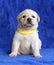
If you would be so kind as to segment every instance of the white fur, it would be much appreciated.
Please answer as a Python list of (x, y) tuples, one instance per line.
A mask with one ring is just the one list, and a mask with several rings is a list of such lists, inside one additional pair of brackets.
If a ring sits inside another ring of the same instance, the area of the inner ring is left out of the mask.
[[(39, 38), (38, 32), (36, 32), (32, 34), (23, 35), (21, 34), (16, 31), (13, 39), (12, 52), (10, 53), (10, 56), (16, 56), (17, 54), (21, 54), (22, 53), (22, 54), (29, 54), (29, 53), (33, 53), (33, 54), (35, 57), (43, 57), (40, 54), (41, 45), (43, 45), (41, 44), (41, 40)], [(20, 16), (21, 16), (26, 13), (25, 12), (23, 14), (22, 13), (19, 15), (19, 18), (20, 18)], [(31, 10), (32, 13), (34, 14), (37, 14), (32, 12), (32, 10)], [(35, 24), (38, 25), (38, 24)], [(30, 28), (33, 29), (33, 28)], [(29, 17), (27, 16), (27, 17)], [(31, 30), (29, 29), (29, 30)], [(28, 10), (29, 11), (29, 10)], [(28, 12), (29, 13), (29, 12)], [(37, 15), (36, 15), (37, 16)], [(22, 19), (21, 19), (22, 20)], [(34, 27), (35, 28), (35, 27)], [(21, 29), (21, 28), (20, 29)]]

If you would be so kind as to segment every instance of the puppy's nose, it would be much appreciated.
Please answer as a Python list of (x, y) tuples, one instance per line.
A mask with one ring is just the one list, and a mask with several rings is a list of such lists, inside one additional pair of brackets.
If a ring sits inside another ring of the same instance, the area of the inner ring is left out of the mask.
[(27, 23), (31, 23), (31, 18), (27, 18)]
[(31, 21), (31, 18), (27, 18), (27, 21)]

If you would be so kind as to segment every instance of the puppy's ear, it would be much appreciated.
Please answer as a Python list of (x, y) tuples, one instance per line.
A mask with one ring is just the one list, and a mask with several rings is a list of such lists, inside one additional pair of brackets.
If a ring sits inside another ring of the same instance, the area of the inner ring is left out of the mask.
[(21, 13), (17, 16), (17, 20), (20, 21), (21, 17)]
[(40, 22), (40, 17), (37, 13), (37, 22)]

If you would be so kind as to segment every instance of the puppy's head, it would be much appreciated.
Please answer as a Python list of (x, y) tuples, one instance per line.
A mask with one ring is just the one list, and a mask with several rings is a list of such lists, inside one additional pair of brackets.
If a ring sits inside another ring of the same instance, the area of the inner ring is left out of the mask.
[(23, 11), (17, 16), (17, 18), (19, 22), (21, 27), (26, 29), (30, 29), (31, 27), (31, 29), (36, 28), (38, 27), (38, 23), (40, 20), (40, 18), (38, 14), (34, 11), (30, 9), (27, 9)]

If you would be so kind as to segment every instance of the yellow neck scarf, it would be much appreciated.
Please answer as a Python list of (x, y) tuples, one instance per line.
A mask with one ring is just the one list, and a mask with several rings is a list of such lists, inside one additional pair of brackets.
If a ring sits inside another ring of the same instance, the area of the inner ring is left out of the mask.
[(23, 35), (32, 34), (36, 32), (38, 32), (37, 28), (36, 30), (17, 30), (17, 32)]

